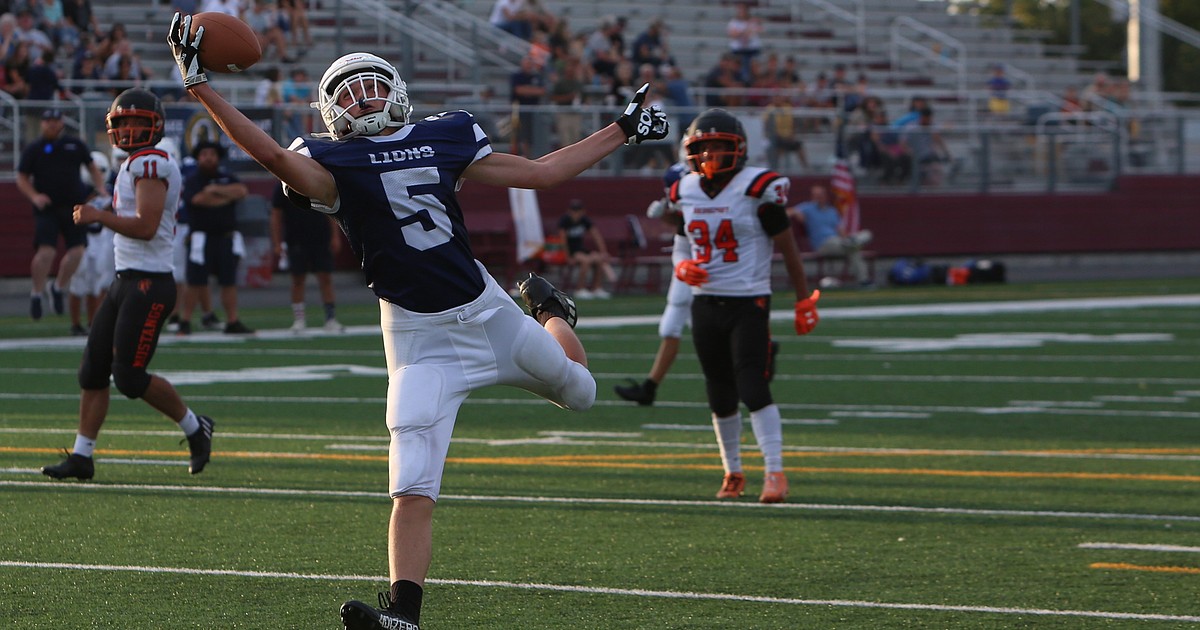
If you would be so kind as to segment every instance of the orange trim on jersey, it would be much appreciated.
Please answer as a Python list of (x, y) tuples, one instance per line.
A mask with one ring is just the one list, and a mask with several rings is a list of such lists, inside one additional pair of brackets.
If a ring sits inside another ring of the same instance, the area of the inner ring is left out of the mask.
[(747, 189), (746, 195), (755, 198), (760, 198), (767, 188), (767, 184), (774, 180), (782, 177), (781, 175), (772, 171), (766, 171), (756, 177)]
[(671, 202), (679, 202), (681, 198), (679, 189), (681, 180), (677, 180), (672, 183), (669, 189), (668, 197)]
[(145, 147), (137, 150), (128, 156), (127, 161), (146, 153), (152, 153), (165, 158), (170, 158), (169, 153), (152, 146), (150, 147)]

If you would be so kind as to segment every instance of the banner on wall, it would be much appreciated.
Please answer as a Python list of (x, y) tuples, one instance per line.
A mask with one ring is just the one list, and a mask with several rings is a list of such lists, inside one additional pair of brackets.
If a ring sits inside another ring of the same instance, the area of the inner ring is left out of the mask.
[(518, 263), (539, 255), (545, 245), (545, 239), (537, 196), (534, 190), (514, 188), (508, 188), (508, 195), (515, 228)]
[[(225, 167), (235, 173), (263, 173), (264, 169), (233, 143), (204, 109), (192, 107), (168, 106), (165, 110), (167, 120), (164, 127), (164, 136), (172, 138), (178, 143), (185, 165), (190, 161), (193, 147), (201, 142), (216, 141), (226, 149)], [(253, 122), (271, 136), (275, 136), (274, 126), (275, 110), (264, 107), (238, 108)]]

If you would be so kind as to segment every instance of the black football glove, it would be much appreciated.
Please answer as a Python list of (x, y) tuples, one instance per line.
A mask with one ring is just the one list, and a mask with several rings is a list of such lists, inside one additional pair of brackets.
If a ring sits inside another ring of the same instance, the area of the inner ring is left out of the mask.
[(192, 16), (181, 16), (181, 12), (176, 12), (172, 20), (167, 37), (167, 41), (170, 46), (178, 66), (186, 89), (209, 81), (199, 62), (199, 46), (204, 33), (204, 27), (200, 25), (193, 39), (188, 41), (191, 32)]
[(669, 131), (669, 125), (666, 114), (656, 104), (649, 107), (642, 107), (650, 84), (646, 83), (635, 93), (622, 115), (616, 122), (627, 137), (626, 144), (640, 144), (647, 140), (660, 140), (665, 138)]

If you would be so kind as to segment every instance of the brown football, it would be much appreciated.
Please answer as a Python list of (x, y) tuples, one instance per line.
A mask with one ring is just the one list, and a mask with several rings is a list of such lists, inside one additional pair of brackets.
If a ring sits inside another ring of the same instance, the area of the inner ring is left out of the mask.
[(207, 70), (219, 73), (235, 73), (247, 69), (261, 58), (261, 49), (257, 36), (249, 25), (238, 18), (219, 12), (203, 12), (192, 15), (191, 33), (193, 37), (199, 28), (204, 26), (204, 32), (199, 45), (199, 57), (201, 66)]

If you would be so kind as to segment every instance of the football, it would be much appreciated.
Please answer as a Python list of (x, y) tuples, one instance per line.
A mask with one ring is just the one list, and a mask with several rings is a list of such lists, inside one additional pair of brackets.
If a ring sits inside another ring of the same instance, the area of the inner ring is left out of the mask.
[(237, 18), (221, 12), (203, 12), (192, 15), (191, 33), (193, 37), (199, 28), (204, 26), (204, 33), (199, 46), (199, 58), (201, 66), (207, 70), (219, 73), (235, 73), (247, 69), (261, 58), (261, 49), (257, 36), (248, 24)]

